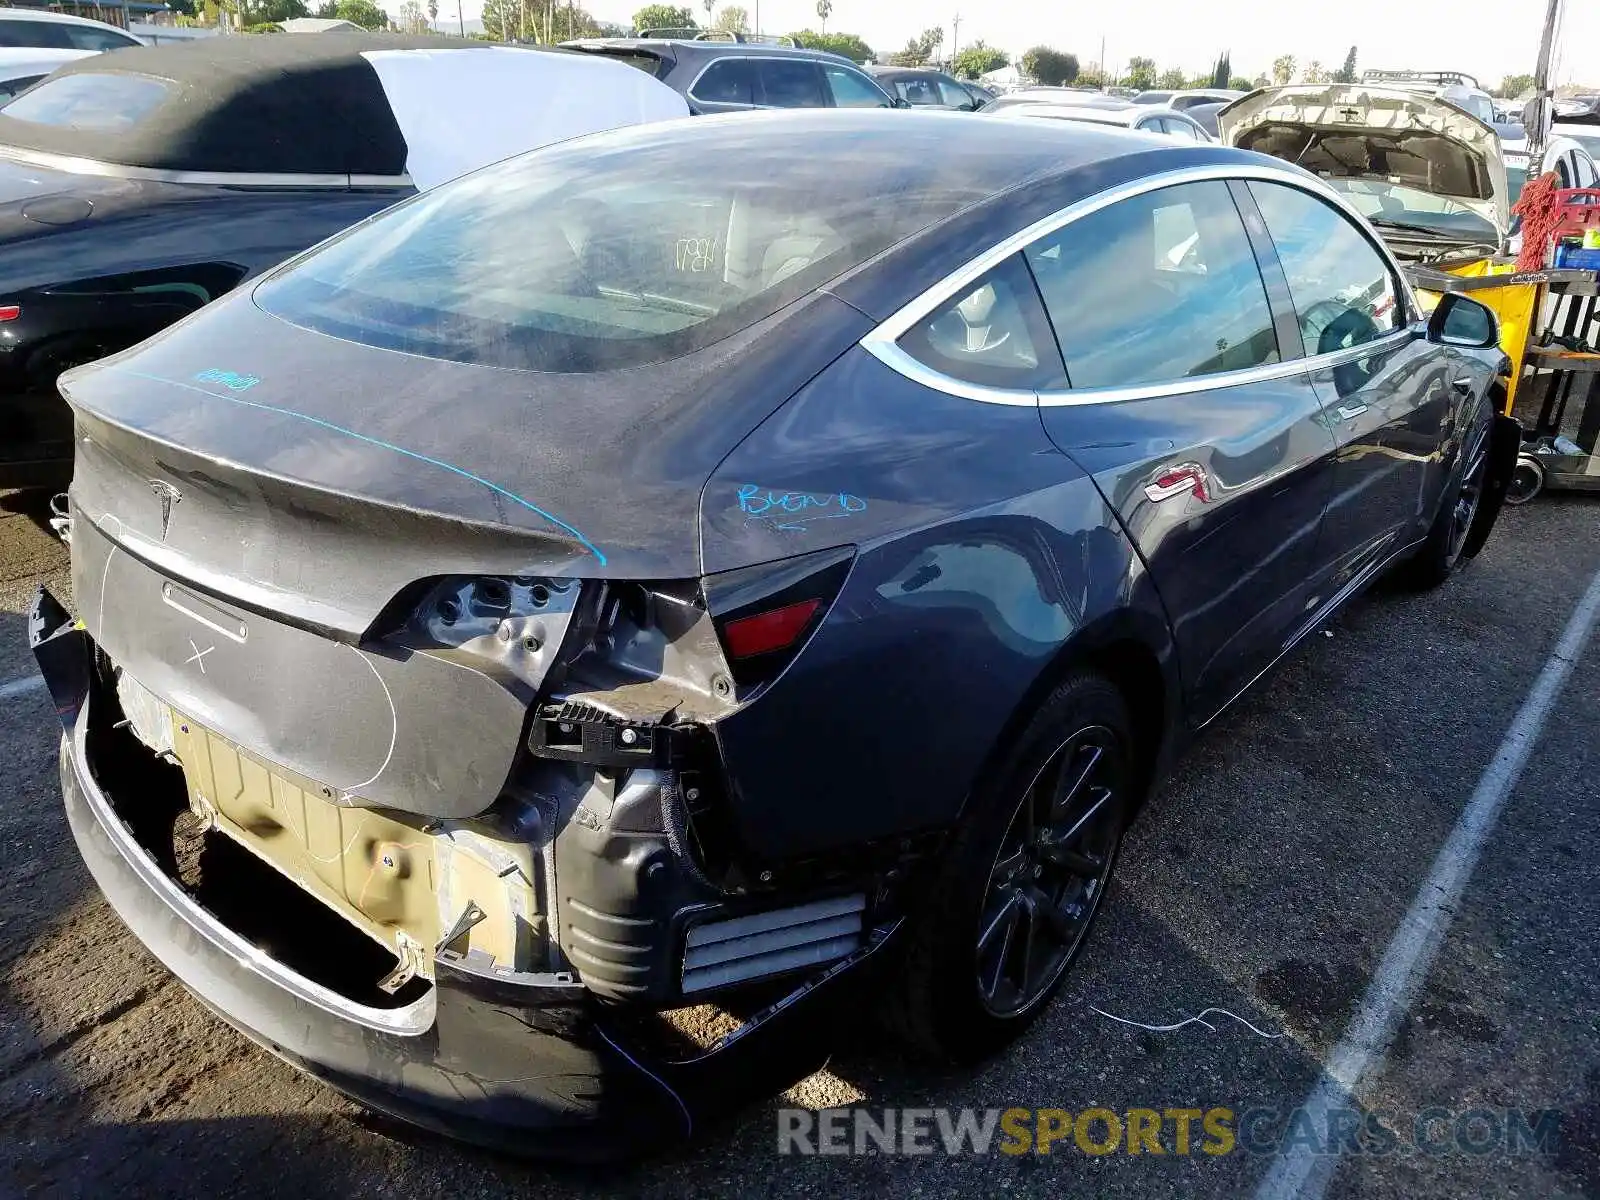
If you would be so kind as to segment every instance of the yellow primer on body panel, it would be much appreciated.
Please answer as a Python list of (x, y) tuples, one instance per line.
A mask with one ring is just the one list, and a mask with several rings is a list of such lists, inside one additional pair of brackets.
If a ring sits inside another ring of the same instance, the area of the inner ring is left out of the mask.
[[(190, 720), (173, 713), (174, 749), (184, 769), (193, 808), (214, 814), (217, 828), (283, 873), (386, 947), (395, 949), (401, 931), (430, 952), (440, 935), (435, 836), (421, 831), (422, 820), (337, 805), (320, 792), (318, 786), (268, 766)], [(476, 902), (489, 913), (501, 908), (488, 893)], [(423, 973), (432, 976), (432, 952), (421, 955)]]

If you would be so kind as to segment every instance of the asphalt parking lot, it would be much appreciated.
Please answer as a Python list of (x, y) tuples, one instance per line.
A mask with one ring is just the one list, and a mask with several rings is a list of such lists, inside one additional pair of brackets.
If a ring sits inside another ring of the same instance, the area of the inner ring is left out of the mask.
[[(1480, 560), (1438, 594), (1419, 596), (1382, 586), (1216, 725), (1140, 816), (1089, 951), (1044, 1020), (1011, 1052), (975, 1072), (933, 1072), (902, 1060), (869, 1022), (844, 1032), (830, 1069), (651, 1164), (602, 1172), (554, 1170), (458, 1148), (374, 1118), (270, 1057), (203, 1012), (114, 919), (81, 866), (59, 810), (54, 720), (44, 691), (17, 684), (32, 672), (21, 615), (40, 581), (66, 596), (66, 557), (28, 503), (0, 495), (0, 1148), (0, 1194), (241, 1196), (760, 1195), (1251, 1195), (1273, 1160), (1242, 1145), (1229, 1154), (1086, 1154), (1067, 1138), (1048, 1155), (798, 1156), (777, 1154), (777, 1105), (1032, 1108), (1289, 1110), (1313, 1089), (1398, 928), (1600, 564), (1600, 503), (1551, 495), (1507, 514)], [(1361, 1108), (1404, 1133), (1428, 1110), (1446, 1110), (1435, 1130), (1448, 1143), (1456, 1114), (1559, 1112), (1559, 1133), (1540, 1148), (1464, 1147), (1343, 1156), (1328, 1195), (1375, 1197), (1600, 1196), (1600, 949), (1595, 827), (1600, 818), (1600, 649), (1591, 641), (1578, 658), (1485, 844), (1417, 1000), (1387, 1052), (1356, 1090)], [(1226, 1019), (1157, 1034), (1110, 1021), (1090, 1007), (1151, 1025), (1170, 1024), (1215, 1005), (1253, 1022), (1269, 1039)]]

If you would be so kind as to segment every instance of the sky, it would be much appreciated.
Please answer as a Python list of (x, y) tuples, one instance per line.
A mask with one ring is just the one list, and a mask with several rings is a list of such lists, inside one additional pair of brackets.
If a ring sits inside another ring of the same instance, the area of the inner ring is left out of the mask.
[[(1545, 6), (1543, 0), (1346, 0), (1334, 5), (1297, 0), (1124, 0), (1090, 6), (1028, 0), (984, 0), (964, 5), (958, 0), (834, 0), (829, 29), (860, 34), (879, 53), (901, 48), (911, 36), (937, 23), (943, 27), (946, 47), (979, 39), (1016, 55), (1039, 42), (1076, 53), (1085, 66), (1099, 59), (1103, 37), (1107, 63), (1120, 67), (1135, 54), (1154, 58), (1161, 69), (1176, 65), (1192, 75), (1210, 67), (1217, 53), (1227, 48), (1236, 74), (1268, 73), (1276, 56), (1292, 53), (1301, 68), (1312, 59), (1336, 70), (1351, 44), (1358, 46), (1358, 67), (1462, 70), (1475, 75), (1487, 86), (1496, 86), (1505, 74), (1533, 72)], [(1600, 4), (1593, 0), (1566, 0), (1556, 82), (1600, 83)], [(778, 34), (818, 26), (814, 0), (763, 0), (759, 5), (761, 31)], [(641, 0), (583, 0), (597, 18), (628, 25)], [(467, 18), (476, 16), (482, 0), (462, 0)], [(454, 14), (454, 0), (440, 0), (441, 16)], [(742, 0), (754, 21), (758, 0)], [(698, 15), (700, 0), (689, 0)], [(395, 10), (400, 0), (384, 0)]]

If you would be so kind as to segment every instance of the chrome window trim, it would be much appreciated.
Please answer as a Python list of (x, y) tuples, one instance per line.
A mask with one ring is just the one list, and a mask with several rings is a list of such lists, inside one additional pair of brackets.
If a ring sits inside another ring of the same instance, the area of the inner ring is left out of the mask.
[[(1038, 220), (971, 259), (890, 316), (862, 338), (859, 345), (891, 369), (913, 381), (946, 394), (991, 404), (1054, 407), (1120, 402), (1217, 389), (1311, 373), (1392, 349), (1416, 337), (1409, 324), (1419, 310), (1409, 282), (1388, 247), (1368, 231), (1364, 218), (1342, 196), (1314, 175), (1265, 161), (1258, 164), (1216, 164), (1179, 168), (1135, 179), (1083, 199)], [(899, 346), (897, 341), (931, 312), (1005, 260), (1042, 237), (1123, 200), (1185, 183), (1236, 180), (1280, 183), (1312, 194), (1341, 212), (1376, 251), (1389, 270), (1401, 300), (1400, 325), (1391, 334), (1356, 347), (1269, 363), (1246, 369), (1131, 386), (1038, 391), (994, 388), (962, 381), (922, 364)]]
[(133, 166), (89, 158), (0, 145), (0, 158), (80, 175), (192, 185), (253, 188), (281, 188), (347, 190), (358, 187), (385, 188), (412, 188), (414, 184), (409, 174), (391, 176), (335, 174), (186, 171)]

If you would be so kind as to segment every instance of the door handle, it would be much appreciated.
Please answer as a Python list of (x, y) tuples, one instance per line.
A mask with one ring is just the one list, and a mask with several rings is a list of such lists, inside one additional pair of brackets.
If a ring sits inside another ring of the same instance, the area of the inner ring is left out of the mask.
[(1144, 491), (1148, 499), (1157, 503), (1188, 493), (1203, 502), (1209, 501), (1208, 481), (1204, 468), (1195, 463), (1180, 463), (1166, 467), (1153, 483), (1146, 486)]
[(1336, 410), (1340, 419), (1346, 421), (1352, 420), (1364, 414), (1368, 411), (1369, 406), (1365, 404), (1359, 404), (1353, 407), (1340, 406)]
[(1465, 397), (1471, 397), (1473, 390), (1473, 385), (1474, 381), (1469, 377), (1464, 377), (1453, 380), (1451, 386), (1456, 392)]

